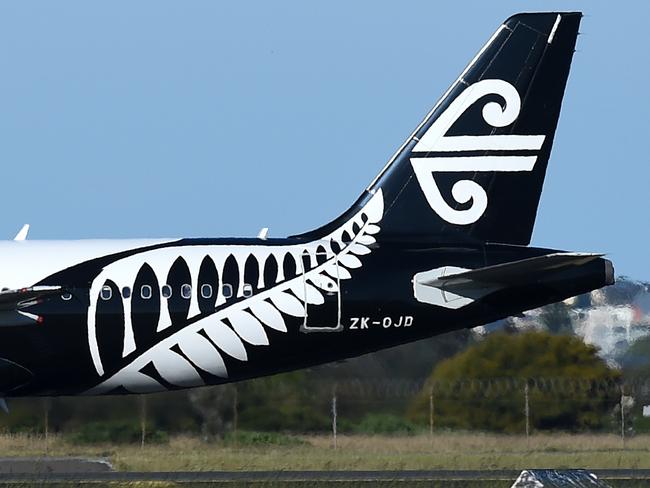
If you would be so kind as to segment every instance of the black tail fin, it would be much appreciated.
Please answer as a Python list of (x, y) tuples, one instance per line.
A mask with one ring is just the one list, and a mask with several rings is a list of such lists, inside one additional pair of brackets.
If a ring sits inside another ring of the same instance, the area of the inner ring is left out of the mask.
[(330, 225), (299, 237), (313, 237), (340, 223), (359, 210), (372, 195), (382, 192), (385, 212), (381, 224), (383, 237), (495, 242), (527, 245), (530, 240), (581, 18), (581, 13), (535, 13), (515, 15), (504, 22), (398, 151), (351, 209)]

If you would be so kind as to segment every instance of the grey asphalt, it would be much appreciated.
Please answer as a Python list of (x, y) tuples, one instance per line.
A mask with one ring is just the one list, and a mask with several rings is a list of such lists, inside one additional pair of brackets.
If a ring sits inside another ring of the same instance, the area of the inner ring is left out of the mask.
[[(0, 482), (22, 481), (61, 482), (79, 481), (92, 482), (122, 481), (126, 482), (147, 481), (192, 482), (253, 482), (344, 481), (450, 481), (477, 480), (496, 481), (500, 480), (515, 481), (521, 470), (412, 470), (410, 471), (235, 471), (155, 472), (129, 472), (107, 471), (83, 472), (58, 472), (54, 471), (44, 472), (0, 472)], [(624, 479), (635, 480), (650, 480), (650, 469), (633, 470), (629, 469), (606, 469), (604, 470), (589, 470), (604, 480)]]
[(0, 458), (0, 478), (4, 476), (10, 476), (14, 474), (32, 474), (30, 475), (57, 473), (66, 474), (84, 473), (85, 475), (101, 472), (109, 472), (113, 471), (113, 466), (107, 458), (64, 457), (56, 457), (45, 456), (41, 457), (8, 457)]

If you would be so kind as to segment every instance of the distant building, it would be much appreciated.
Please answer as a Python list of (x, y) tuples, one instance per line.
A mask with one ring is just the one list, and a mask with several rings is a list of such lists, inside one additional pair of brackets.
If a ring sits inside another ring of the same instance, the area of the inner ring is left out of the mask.
[[(646, 283), (638, 282), (622, 277), (612, 286), (583, 295), (566, 300), (565, 303), (573, 332), (587, 343), (596, 346), (600, 349), (600, 355), (611, 364), (617, 365), (632, 343), (641, 338), (650, 336), (650, 286)], [(520, 330), (546, 330), (543, 318), (544, 307), (526, 312), (521, 316), (508, 319), (476, 328), (475, 333), (481, 335), (506, 328), (514, 328)]]

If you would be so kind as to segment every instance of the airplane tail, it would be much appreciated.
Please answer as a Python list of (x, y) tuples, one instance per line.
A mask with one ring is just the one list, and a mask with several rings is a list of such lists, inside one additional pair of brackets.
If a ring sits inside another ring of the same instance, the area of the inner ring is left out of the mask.
[(523, 245), (529, 244), (581, 19), (581, 13), (534, 13), (514, 15), (504, 22), (390, 160), (360, 198), (345, 214), (324, 227), (297, 237), (312, 238), (321, 236), (356, 214), (378, 192), (383, 198), (382, 238), (488, 242)]

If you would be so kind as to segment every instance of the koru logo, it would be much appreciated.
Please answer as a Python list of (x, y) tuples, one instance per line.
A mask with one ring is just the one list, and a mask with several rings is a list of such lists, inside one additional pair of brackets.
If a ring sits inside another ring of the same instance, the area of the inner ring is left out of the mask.
[[(446, 136), (447, 132), (466, 110), (483, 97), (487, 95), (499, 95), (505, 100), (504, 106), (496, 102), (486, 103), (481, 113), (486, 123), (495, 128), (505, 127), (513, 123), (519, 115), (521, 107), (521, 100), (516, 88), (506, 81), (495, 79), (486, 79), (467, 87), (449, 106), (432, 125), (413, 148), (413, 153), (452, 153), (464, 151), (539, 151), (545, 139), (545, 135), (496, 135), (474, 136)], [(444, 200), (434, 178), (435, 172), (510, 172), (533, 171), (537, 156), (498, 155), (492, 156), (432, 156), (412, 154), (410, 160), (420, 186), (431, 208), (447, 222), (458, 225), (474, 224), (484, 213), (489, 202), (484, 188), (474, 181), (461, 179), (453, 185), (451, 193), (454, 200), (460, 204), (472, 202), (469, 208), (460, 210), (453, 208)]]

